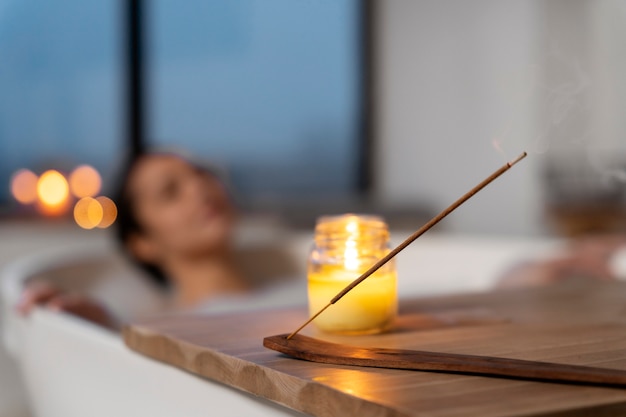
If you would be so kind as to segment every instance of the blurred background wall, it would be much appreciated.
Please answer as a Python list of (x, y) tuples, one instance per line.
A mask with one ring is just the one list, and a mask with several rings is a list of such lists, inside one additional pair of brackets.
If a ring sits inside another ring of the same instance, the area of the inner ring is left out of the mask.
[[(626, 143), (626, 77), (626, 2), (619, 0), (581, 1), (525, 1), (501, 2), (488, 0), (458, 1), (414, 1), (392, 0), (379, 2), (376, 71), (378, 75), (377, 104), (379, 123), (376, 135), (376, 193), (380, 198), (398, 201), (434, 201), (439, 207), (452, 200), (497, 165), (527, 149), (530, 157), (448, 220), (452, 230), (479, 233), (548, 233), (561, 230), (550, 221), (550, 205), (574, 206), (597, 203), (604, 208), (590, 214), (604, 218), (618, 205), (621, 213)], [(550, 181), (547, 174), (554, 166), (561, 167), (557, 181)]]

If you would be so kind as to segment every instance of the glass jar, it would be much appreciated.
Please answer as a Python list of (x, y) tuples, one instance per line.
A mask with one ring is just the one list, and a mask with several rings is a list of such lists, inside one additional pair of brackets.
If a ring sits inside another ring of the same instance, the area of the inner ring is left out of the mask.
[[(326, 216), (318, 219), (315, 230), (314, 243), (308, 262), (308, 297), (310, 314), (313, 315), (325, 306), (344, 288), (389, 252), (389, 230), (383, 219), (377, 216), (347, 214), (336, 216)], [(397, 276), (394, 260), (392, 259), (321, 314), (314, 322), (319, 329), (327, 332), (347, 334), (358, 334), (379, 333), (388, 328), (397, 315)]]

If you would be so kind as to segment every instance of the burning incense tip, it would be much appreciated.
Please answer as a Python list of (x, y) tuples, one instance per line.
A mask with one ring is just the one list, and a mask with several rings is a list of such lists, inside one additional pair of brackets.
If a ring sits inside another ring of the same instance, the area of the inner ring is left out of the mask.
[(508, 166), (510, 167), (514, 165), (518, 162), (523, 159), (527, 156), (527, 152), (524, 152), (521, 154), (513, 160), (507, 163)]

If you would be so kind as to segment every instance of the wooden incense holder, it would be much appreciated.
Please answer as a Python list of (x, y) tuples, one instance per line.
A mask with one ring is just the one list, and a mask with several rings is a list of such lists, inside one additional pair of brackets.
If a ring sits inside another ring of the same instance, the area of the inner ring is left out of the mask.
[(301, 335), (295, 335), (288, 339), (288, 334), (265, 337), (263, 345), (267, 348), (283, 353), (292, 357), (309, 361), (329, 364), (426, 371), (493, 376), (520, 379), (619, 387), (626, 387), (626, 371), (594, 367), (522, 360), (496, 357), (436, 352), (381, 348), (365, 348), (336, 344)]

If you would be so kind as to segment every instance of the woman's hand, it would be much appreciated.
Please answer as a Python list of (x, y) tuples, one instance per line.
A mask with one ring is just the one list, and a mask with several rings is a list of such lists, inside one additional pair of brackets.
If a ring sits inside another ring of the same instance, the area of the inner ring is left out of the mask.
[(18, 304), (15, 309), (22, 315), (27, 316), (37, 305), (52, 311), (65, 312), (79, 317), (105, 327), (113, 329), (116, 328), (115, 321), (106, 308), (96, 301), (84, 295), (68, 292), (63, 292), (58, 288), (42, 281), (28, 285), (25, 289)]

